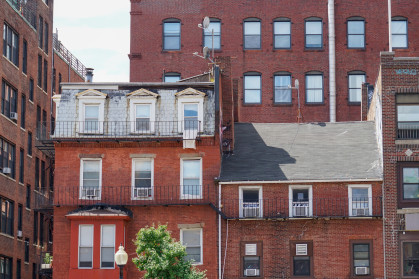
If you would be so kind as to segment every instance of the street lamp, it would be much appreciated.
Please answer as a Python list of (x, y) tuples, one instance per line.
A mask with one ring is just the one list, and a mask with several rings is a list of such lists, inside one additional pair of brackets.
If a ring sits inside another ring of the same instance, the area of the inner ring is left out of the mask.
[(120, 279), (123, 279), (123, 268), (126, 264), (128, 259), (128, 255), (125, 251), (124, 248), (121, 243), (119, 247), (119, 249), (115, 254), (114, 258), (117, 265), (120, 269)]

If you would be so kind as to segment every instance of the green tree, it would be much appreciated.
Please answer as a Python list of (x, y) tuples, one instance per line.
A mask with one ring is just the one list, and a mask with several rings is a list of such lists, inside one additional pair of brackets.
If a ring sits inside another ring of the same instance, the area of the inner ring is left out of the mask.
[(140, 271), (146, 271), (146, 272), (143, 278), (148, 279), (202, 279), (206, 278), (205, 271), (199, 271), (192, 265), (192, 261), (185, 260), (186, 252), (186, 248), (179, 242), (175, 241), (167, 230), (167, 226), (163, 225), (159, 225), (157, 228), (151, 227), (142, 228), (137, 234), (135, 243), (137, 247), (136, 252), (138, 257), (133, 259), (134, 263)]

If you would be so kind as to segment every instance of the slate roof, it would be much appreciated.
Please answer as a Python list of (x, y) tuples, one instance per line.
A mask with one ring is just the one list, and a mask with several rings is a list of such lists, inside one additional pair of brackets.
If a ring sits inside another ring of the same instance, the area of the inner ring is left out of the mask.
[(372, 180), (381, 180), (383, 176), (380, 155), (375, 133), (374, 122), (341, 122), (337, 123), (280, 124), (276, 123), (235, 123), (235, 147), (233, 155), (224, 155), (222, 163), (221, 182), (236, 181), (282, 181), (303, 180), (307, 181), (326, 180), (340, 180), (344, 181), (365, 179)]

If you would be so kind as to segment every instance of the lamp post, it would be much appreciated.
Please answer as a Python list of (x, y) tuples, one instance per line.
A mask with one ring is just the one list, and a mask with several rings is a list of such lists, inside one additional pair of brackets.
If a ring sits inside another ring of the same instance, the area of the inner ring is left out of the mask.
[(120, 279), (123, 279), (123, 269), (126, 264), (128, 259), (128, 255), (125, 251), (124, 248), (121, 243), (119, 247), (119, 249), (115, 254), (114, 258), (117, 265), (120, 269)]

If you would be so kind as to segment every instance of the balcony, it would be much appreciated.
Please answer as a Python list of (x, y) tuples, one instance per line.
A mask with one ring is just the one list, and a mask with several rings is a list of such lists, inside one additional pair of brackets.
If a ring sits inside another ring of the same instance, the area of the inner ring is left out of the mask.
[(126, 206), (130, 206), (183, 205), (204, 205), (215, 204), (216, 196), (215, 185), (175, 185), (171, 186), (158, 186), (138, 188), (130, 186), (112, 186), (92, 187), (70, 186), (55, 186), (54, 200), (43, 200), (51, 206), (87, 206), (100, 204)]
[(51, 133), (48, 123), (43, 123), (38, 125), (37, 138), (42, 141), (103, 141), (112, 140), (123, 141), (152, 140), (192, 140), (199, 139), (201, 135), (214, 135), (214, 132), (202, 131), (200, 121), (193, 120), (177, 121), (124, 121), (88, 121), (70, 121), (56, 122), (55, 126), (51, 127)]
[(31, 26), (35, 29), (38, 27), (36, 25), (37, 21), (37, 1), (35, 0), (7, 0), (8, 3), (24, 17)]
[(34, 209), (40, 211), (47, 211), (52, 209), (53, 201), (53, 192), (35, 191), (34, 194)]
[(315, 218), (347, 218), (382, 217), (382, 197), (361, 198), (357, 199), (353, 198), (351, 199), (347, 198), (315, 198), (310, 201), (294, 201), (287, 199), (262, 199), (257, 202), (247, 202), (240, 199), (223, 199), (222, 204), (221, 213), (228, 219), (262, 219)]
[(58, 39), (58, 35), (57, 33), (53, 33), (53, 49), (71, 66), (73, 70), (77, 72), (81, 77), (86, 78), (86, 68), (83, 63), (80, 62)]

